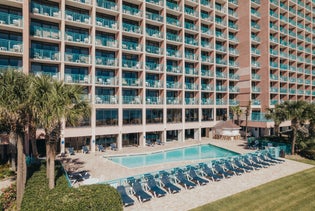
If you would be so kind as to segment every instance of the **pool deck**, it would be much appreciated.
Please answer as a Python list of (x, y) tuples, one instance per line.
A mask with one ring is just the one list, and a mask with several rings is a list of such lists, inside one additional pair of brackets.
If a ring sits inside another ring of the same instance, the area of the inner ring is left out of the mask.
[[(234, 194), (257, 186), (306, 169), (314, 167), (314, 166), (288, 160), (285, 163), (272, 166), (268, 168), (234, 177), (217, 182), (211, 182), (205, 186), (199, 186), (192, 190), (183, 190), (179, 193), (173, 195), (169, 194), (161, 198), (153, 198), (150, 202), (140, 203), (133, 195), (132, 198), (136, 201), (135, 205), (125, 208), (126, 211), (133, 210), (188, 210)], [(113, 151), (99, 152), (87, 154), (77, 153), (74, 155), (63, 159), (64, 167), (69, 170), (87, 170), (93, 178), (97, 178), (101, 181), (105, 181), (132, 176), (144, 173), (153, 172), (160, 170), (167, 169), (179, 166), (183, 166), (194, 163), (193, 161), (185, 161), (161, 164), (151, 166), (128, 169), (102, 157), (105, 155), (117, 155), (152, 152), (198, 144), (204, 144), (208, 143), (240, 153), (246, 153), (254, 151), (245, 149), (246, 144), (244, 140), (233, 141), (211, 140), (203, 140), (200, 142), (192, 141), (167, 143), (164, 145), (157, 145), (153, 147), (132, 147), (123, 149), (120, 151)]]

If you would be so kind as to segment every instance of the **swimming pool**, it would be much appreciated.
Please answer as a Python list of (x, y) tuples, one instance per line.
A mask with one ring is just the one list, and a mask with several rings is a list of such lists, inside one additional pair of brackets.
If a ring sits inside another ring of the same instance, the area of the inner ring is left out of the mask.
[(137, 155), (115, 156), (109, 157), (108, 159), (114, 162), (129, 168), (141, 167), (171, 162), (178, 161), (196, 160), (203, 159), (219, 158), (238, 155), (238, 153), (208, 144), (204, 145), (201, 145), (182, 148), (178, 149), (161, 151), (161, 152), (152, 153)]

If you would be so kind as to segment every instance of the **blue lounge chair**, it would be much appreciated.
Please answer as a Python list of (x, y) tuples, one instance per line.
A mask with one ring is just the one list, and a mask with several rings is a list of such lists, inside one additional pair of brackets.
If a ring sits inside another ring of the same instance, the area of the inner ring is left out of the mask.
[(145, 176), (147, 180), (147, 185), (151, 193), (156, 197), (162, 197), (166, 195), (166, 192), (159, 187), (156, 182), (153, 176), (151, 175), (149, 176)]
[(184, 189), (191, 189), (196, 187), (196, 184), (188, 180), (186, 175), (185, 175), (181, 169), (179, 169), (178, 171), (177, 169), (176, 175), (175, 175), (177, 179), (182, 186), (186, 188)]
[(111, 151), (112, 150), (116, 151), (117, 149), (116, 143), (114, 143), (110, 144)]
[(282, 163), (286, 161), (284, 160), (273, 157), (270, 153), (267, 153), (266, 155), (268, 158), (273, 160), (274, 161), (279, 162), (277, 163)]
[(104, 149), (103, 145), (98, 145), (98, 151), (103, 152), (105, 151), (105, 147)]
[(164, 141), (163, 143), (160, 139), (157, 139), (156, 142), (157, 145), (164, 145)]
[(212, 180), (213, 181), (219, 181), (223, 179), (224, 177), (220, 175), (214, 173), (211, 167), (210, 169), (208, 165), (204, 163), (200, 163), (199, 166), (201, 167), (204, 174), (207, 178)]
[(258, 156), (255, 155), (251, 157), (251, 160), (258, 164), (263, 165), (261, 166), (265, 167), (271, 166), (271, 164), (266, 162), (259, 159)]
[(214, 171), (218, 173), (219, 174), (224, 176), (224, 178), (231, 178), (234, 174), (234, 173), (229, 171), (225, 171), (222, 166), (218, 164), (214, 164), (213, 167)]
[(123, 186), (119, 186), (116, 188), (121, 197), (124, 206), (130, 206), (134, 204), (134, 200), (131, 198), (130, 197), (126, 191), (125, 187)]
[(140, 182), (136, 180), (134, 180), (132, 184), (132, 187), (134, 191), (135, 196), (137, 196), (137, 198), (138, 198), (140, 202), (144, 202), (148, 201), (152, 199), (152, 196), (148, 194), (148, 193), (144, 191)]
[(250, 171), (254, 170), (254, 168), (250, 166), (246, 165), (243, 163), (242, 162), (242, 161), (238, 159), (234, 159), (233, 161), (236, 167), (240, 168), (247, 172), (252, 172)]
[(73, 185), (78, 182), (81, 182), (85, 180), (90, 178), (90, 174), (86, 171), (81, 171), (77, 172), (73, 172), (73, 173), (68, 172), (68, 176), (71, 183), (71, 185)]
[(245, 164), (254, 168), (254, 170), (258, 170), (262, 168), (262, 166), (255, 163), (250, 160), (246, 157), (243, 157), (243, 161)]
[(86, 154), (89, 153), (88, 147), (86, 146), (82, 146), (82, 152)]
[(73, 147), (69, 147), (68, 149), (69, 155), (75, 155), (75, 152)]
[(260, 159), (271, 164), (272, 165), (276, 165), (274, 164), (280, 163), (276, 161), (268, 158), (268, 157), (262, 154), (260, 154), (259, 157)]
[(244, 169), (239, 168), (235, 166), (230, 162), (229, 161), (225, 161), (224, 166), (225, 164), (226, 169), (228, 169), (230, 171), (234, 172), (234, 174), (239, 175), (241, 175), (245, 172)]
[(167, 173), (162, 173), (161, 177), (161, 181), (163, 185), (163, 186), (168, 192), (173, 194), (176, 193), (180, 192), (181, 189), (175, 185), (171, 182), (169, 177)]
[(196, 170), (195, 168), (189, 167), (188, 174), (191, 177), (193, 181), (201, 186), (201, 185), (205, 185), (209, 183), (209, 181), (205, 179), (204, 179), (197, 175)]

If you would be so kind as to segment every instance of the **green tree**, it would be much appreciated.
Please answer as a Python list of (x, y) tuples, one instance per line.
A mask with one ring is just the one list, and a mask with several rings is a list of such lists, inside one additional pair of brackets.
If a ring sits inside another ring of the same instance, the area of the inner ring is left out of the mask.
[(26, 178), (26, 167), (24, 146), (25, 130), (25, 126), (27, 119), (26, 109), (28, 101), (29, 91), (29, 81), (27, 76), (21, 72), (12, 70), (8, 70), (0, 74), (0, 119), (5, 122), (8, 127), (9, 133), (9, 138), (10, 142), (9, 151), (11, 155), (12, 161), (11, 163), (14, 171), (16, 164), (15, 159), (17, 154), (17, 202), (18, 208), (21, 204), (25, 186)]
[(88, 103), (82, 99), (82, 95), (83, 91), (81, 86), (67, 85), (60, 81), (56, 81), (47, 76), (39, 76), (34, 81), (34, 95), (38, 97), (35, 103), (36, 108), (38, 123), (45, 131), (46, 153), (47, 176), (49, 179), (49, 188), (52, 189), (55, 185), (55, 167), (56, 145), (60, 138), (62, 122), (64, 119), (69, 125), (74, 125), (88, 115), (90, 110)]
[(233, 123), (235, 122), (234, 119), (236, 115), (237, 119), (237, 124), (240, 125), (240, 116), (241, 116), (243, 112), (239, 105), (235, 106), (231, 106), (230, 109), (230, 110), (232, 113), (233, 117), (232, 121), (233, 119)]
[(267, 108), (267, 113), (265, 115), (266, 118), (270, 120), (273, 120), (274, 122), (275, 135), (278, 136), (279, 136), (280, 126), (280, 124), (286, 120), (286, 113), (283, 104), (279, 104), (275, 105), (275, 108)]

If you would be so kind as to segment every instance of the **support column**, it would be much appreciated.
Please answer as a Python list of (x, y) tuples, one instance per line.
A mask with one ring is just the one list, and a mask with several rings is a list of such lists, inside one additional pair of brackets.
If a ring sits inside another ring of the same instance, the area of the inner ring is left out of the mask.
[(91, 137), (90, 147), (90, 151), (94, 153), (95, 153), (96, 146), (95, 139), (95, 135), (94, 133)]
[(140, 147), (144, 147), (145, 146), (145, 142), (144, 133), (139, 133), (139, 145)]
[(123, 134), (119, 133), (117, 138), (116, 147), (117, 145), (117, 150), (121, 150), (122, 148), (122, 135)]
[(185, 139), (184, 130), (178, 130), (178, 141), (184, 142)]

